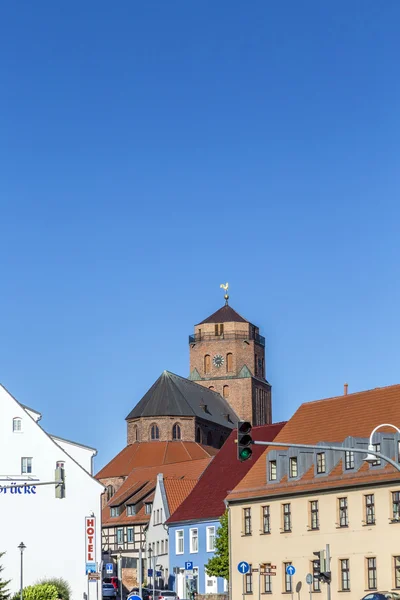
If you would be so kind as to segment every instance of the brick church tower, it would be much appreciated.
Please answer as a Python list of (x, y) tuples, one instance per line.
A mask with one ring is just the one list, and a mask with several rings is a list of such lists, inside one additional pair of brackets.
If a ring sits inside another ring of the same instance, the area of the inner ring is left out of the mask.
[(259, 328), (245, 319), (229, 306), (228, 301), (229, 297), (226, 293), (224, 306), (200, 323), (195, 326), (194, 334), (189, 336), (190, 356), (190, 379), (203, 386), (220, 393), (229, 403), (234, 411), (241, 419), (251, 421), (253, 425), (272, 424), (271, 394), (271, 387), (265, 377), (265, 338), (259, 334)]

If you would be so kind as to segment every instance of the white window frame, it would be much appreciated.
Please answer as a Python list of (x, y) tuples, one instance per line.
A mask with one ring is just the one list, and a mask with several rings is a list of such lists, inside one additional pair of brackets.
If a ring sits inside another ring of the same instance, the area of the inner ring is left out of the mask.
[[(21, 457), (21, 474), (32, 474), (33, 472), (33, 458), (31, 457)], [(24, 463), (25, 465), (25, 470), (24, 467)], [(28, 468), (30, 465), (30, 471), (29, 468)], [(26, 463), (23, 462), (26, 461)]]
[[(13, 433), (22, 433), (22, 418), (20, 417), (14, 417), (13, 420), (12, 424), (13, 428)], [(15, 427), (18, 422), (19, 428)]]
[[(198, 528), (191, 528), (189, 532), (190, 550), (190, 554), (198, 553), (199, 549), (199, 532)], [(197, 545), (197, 549), (193, 549), (194, 545), (193, 544), (193, 539), (196, 539)], [(196, 532), (196, 538), (193, 534), (193, 532)]]
[[(215, 552), (215, 547), (216, 531), (216, 527), (214, 526), (207, 526), (206, 531), (206, 551), (209, 552)], [(210, 531), (213, 530), (214, 530), (214, 548), (211, 548), (210, 545)]]
[[(175, 535), (176, 553), (177, 555), (181, 555), (184, 554), (184, 530), (182, 529), (180, 529), (175, 531)], [(182, 538), (182, 551), (179, 551), (179, 542)]]

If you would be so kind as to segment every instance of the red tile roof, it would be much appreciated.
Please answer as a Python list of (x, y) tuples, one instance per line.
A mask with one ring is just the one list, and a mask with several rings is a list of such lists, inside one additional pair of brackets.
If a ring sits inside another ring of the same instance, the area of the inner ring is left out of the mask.
[(102, 526), (116, 526), (122, 524), (130, 524), (145, 523), (149, 521), (149, 515), (145, 513), (144, 507), (134, 516), (127, 516), (125, 508), (121, 515), (117, 517), (110, 517), (110, 507), (127, 503), (128, 505), (135, 495), (135, 502), (146, 501), (154, 491), (158, 474), (162, 473), (168, 478), (181, 479), (198, 480), (213, 458), (209, 457), (198, 460), (188, 460), (184, 462), (179, 462), (171, 464), (158, 465), (150, 467), (143, 467), (132, 470), (118, 491), (102, 510)]
[(141, 467), (150, 467), (201, 459), (212, 457), (218, 453), (217, 449), (192, 442), (176, 441), (165, 442), (157, 441), (149, 442), (135, 442), (127, 446), (113, 459), (97, 473), (96, 478), (100, 480), (105, 478), (127, 476), (133, 469)]
[[(169, 523), (191, 520), (199, 520), (209, 518), (218, 518), (224, 513), (225, 507), (224, 501), (229, 490), (233, 489), (237, 483), (241, 480), (264, 450), (263, 446), (253, 446), (253, 458), (244, 462), (239, 462), (237, 458), (237, 446), (235, 442), (237, 436), (236, 429), (231, 434), (216, 457), (212, 461), (194, 489), (186, 499), (167, 521)], [(285, 423), (285, 422), (252, 428), (252, 435), (255, 440), (273, 441)]]
[(231, 307), (227, 303), (211, 315), (196, 325), (196, 326), (205, 323), (216, 323), (237, 322), (250, 323), (246, 320)]
[(194, 488), (198, 482), (198, 479), (180, 479), (164, 478), (164, 488), (166, 493), (169, 510), (171, 516), (188, 496)]
[[(394, 385), (311, 402), (302, 404), (285, 426), (276, 437), (275, 442), (286, 442), (310, 444), (315, 444), (322, 441), (327, 442), (341, 442), (349, 436), (368, 438), (375, 427), (380, 424), (387, 423), (400, 424), (400, 385)], [(257, 492), (257, 496), (269, 494), (270, 486), (266, 480), (266, 456), (269, 451), (268, 447), (252, 468), (238, 484), (233, 493), (228, 496), (228, 500), (242, 498), (249, 498)], [(390, 428), (386, 431), (394, 432)]]

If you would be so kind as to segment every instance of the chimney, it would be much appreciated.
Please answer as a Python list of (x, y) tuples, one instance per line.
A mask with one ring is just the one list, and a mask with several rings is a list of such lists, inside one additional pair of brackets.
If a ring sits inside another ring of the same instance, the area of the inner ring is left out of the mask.
[(348, 383), (345, 383), (344, 386), (344, 395), (347, 395), (348, 393)]

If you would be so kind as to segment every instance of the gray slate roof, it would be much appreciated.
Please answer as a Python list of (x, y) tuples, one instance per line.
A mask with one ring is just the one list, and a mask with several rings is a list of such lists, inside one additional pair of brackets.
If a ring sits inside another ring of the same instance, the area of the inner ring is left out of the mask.
[[(187, 379), (174, 374), (165, 370), (126, 418), (130, 419), (142, 417), (177, 416), (195, 416), (233, 429), (237, 425), (238, 417), (226, 400), (219, 394)], [(229, 421), (225, 416), (229, 414)], [(202, 405), (207, 407), (205, 411)]]

